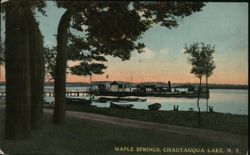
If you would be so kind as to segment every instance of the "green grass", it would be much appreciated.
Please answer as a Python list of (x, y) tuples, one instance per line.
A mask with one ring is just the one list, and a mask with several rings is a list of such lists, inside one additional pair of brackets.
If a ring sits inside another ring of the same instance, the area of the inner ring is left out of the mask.
[[(23, 140), (3, 140), (3, 126), (0, 126), (0, 148), (5, 152), (12, 155), (19, 154), (27, 155), (31, 154), (54, 155), (76, 155), (81, 154), (88, 155), (119, 155), (130, 154), (134, 155), (143, 153), (133, 152), (134, 153), (124, 152), (115, 152), (113, 148), (117, 146), (148, 147), (159, 147), (161, 150), (165, 147), (180, 147), (187, 148), (194, 147), (198, 148), (219, 147), (240, 148), (243, 153), (247, 148), (247, 141), (244, 146), (238, 144), (232, 145), (211, 141), (191, 136), (187, 136), (157, 132), (151, 130), (130, 128), (112, 125), (91, 121), (80, 120), (75, 118), (68, 117), (64, 126), (60, 127), (52, 125), (51, 116), (50, 114), (44, 114), (44, 123), (43, 128), (32, 132), (30, 138)], [(0, 123), (4, 125), (4, 109), (0, 109)], [(143, 154), (157, 154), (162, 154), (160, 153), (156, 153), (148, 152)], [(174, 153), (163, 153), (165, 155)]]
[(1, 99), (0, 100), (0, 106), (3, 106), (1, 107), (5, 106), (5, 101)]
[[(91, 106), (70, 105), (66, 105), (67, 110), (87, 112), (100, 114), (119, 117), (139, 120), (155, 122), (169, 124), (184, 126), (191, 127), (198, 127), (198, 113), (189, 111), (153, 111), (147, 110), (129, 109), (127, 110), (121, 109), (99, 108)], [(213, 112), (214, 113), (201, 112), (201, 128), (216, 130), (246, 135), (248, 134), (248, 116), (244, 115), (236, 115), (219, 113)]]

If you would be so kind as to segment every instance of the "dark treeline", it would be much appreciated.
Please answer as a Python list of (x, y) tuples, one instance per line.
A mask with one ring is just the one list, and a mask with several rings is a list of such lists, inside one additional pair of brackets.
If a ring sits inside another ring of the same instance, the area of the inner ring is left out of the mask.
[[(232, 84), (208, 84), (209, 88), (212, 89), (248, 89), (248, 85)], [(86, 86), (86, 87), (90, 85), (88, 82), (67, 82), (66, 85), (68, 87), (79, 87)], [(134, 85), (142, 84), (151, 85), (158, 85), (166, 87), (168, 86), (168, 83), (162, 82), (145, 82), (141, 83), (131, 83)], [(199, 85), (196, 83), (172, 83), (173, 86), (180, 85)], [(47, 82), (46, 81), (45, 86), (54, 86), (54, 83), (52, 82)], [(5, 82), (2, 82), (1, 81), (0, 86), (4, 86), (5, 84)], [(205, 87), (205, 84), (202, 84), (202, 87)], [(126, 82), (124, 83), (131, 84), (130, 82)], [(95, 82), (96, 81), (92, 82), (95, 83)]]
[[(232, 84), (208, 84), (209, 88), (212, 89), (248, 89), (248, 85)], [(85, 82), (67, 82), (66, 85), (68, 87), (79, 87), (86, 86), (86, 87), (90, 85), (89, 83)], [(140, 85), (138, 84), (145, 85), (143, 84), (150, 85), (155, 85), (167, 87), (168, 85), (168, 83), (162, 82), (145, 82), (141, 83), (132, 83), (132, 84), (133, 85)], [(173, 86), (182, 85), (193, 85), (198, 86), (198, 83), (172, 83)], [(55, 84), (52, 82), (47, 82), (46, 81), (45, 86), (52, 86)], [(205, 87), (205, 84), (202, 84), (202, 87)], [(124, 82), (127, 83), (129, 86), (130, 82)], [(4, 83), (1, 83), (0, 85), (4, 85)], [(92, 82), (95, 83), (95, 81)]]
[(248, 89), (248, 85), (237, 85), (223, 84), (210, 84), (209, 87), (211, 89)]

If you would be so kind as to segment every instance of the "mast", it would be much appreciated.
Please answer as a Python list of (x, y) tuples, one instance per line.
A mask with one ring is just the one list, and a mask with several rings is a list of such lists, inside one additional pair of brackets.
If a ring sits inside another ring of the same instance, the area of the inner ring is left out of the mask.
[(90, 99), (88, 100), (92, 101), (92, 75), (90, 75), (90, 89), (89, 91)]
[(130, 92), (132, 92), (132, 74), (130, 72), (130, 81), (131, 79), (130, 84)]

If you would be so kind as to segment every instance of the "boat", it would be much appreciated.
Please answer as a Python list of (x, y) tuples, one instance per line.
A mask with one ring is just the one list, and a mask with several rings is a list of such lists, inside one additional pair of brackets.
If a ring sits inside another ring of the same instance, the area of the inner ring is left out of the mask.
[(135, 105), (131, 104), (116, 104), (112, 102), (110, 102), (110, 108), (113, 109), (130, 109)]
[(128, 97), (130, 98), (119, 98), (119, 100), (124, 101), (128, 101), (128, 102), (132, 101), (139, 102), (145, 102), (146, 100), (147, 99), (139, 98), (132, 98)]
[(101, 103), (106, 103), (107, 101), (105, 98), (101, 97), (100, 98), (93, 100), (93, 101)]
[(136, 101), (143, 102), (147, 101), (147, 99), (144, 99), (140, 98)]
[(119, 98), (109, 97), (101, 97), (97, 100), (99, 100), (99, 102), (103, 102), (104, 103), (108, 101), (117, 102), (119, 102), (120, 99)]
[(66, 104), (73, 104), (86, 105), (90, 105), (91, 104), (91, 100), (80, 98), (66, 98)]
[(145, 102), (146, 100), (147, 99), (137, 98), (126, 98), (122, 97), (124, 98), (118, 97), (100, 97), (97, 101), (104, 103), (108, 101), (114, 102), (118, 102), (122, 101), (133, 102), (131, 101), (138, 102), (136, 101), (141, 102)]
[(161, 108), (161, 104), (157, 103), (153, 103), (155, 104), (148, 105), (149, 110), (159, 110)]

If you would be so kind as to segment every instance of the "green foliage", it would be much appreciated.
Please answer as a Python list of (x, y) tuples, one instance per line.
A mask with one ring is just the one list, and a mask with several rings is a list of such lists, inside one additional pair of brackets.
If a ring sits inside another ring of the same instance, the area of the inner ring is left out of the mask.
[(206, 67), (204, 75), (207, 77), (209, 77), (213, 74), (213, 70), (216, 68), (213, 58), (214, 58), (213, 55), (215, 51), (215, 46), (211, 46), (210, 44), (204, 45), (206, 44), (202, 43), (201, 44), (202, 47), (201, 47), (205, 54), (205, 61), (204, 59), (205, 63), (204, 61), (205, 65), (205, 69)]
[(55, 47), (49, 48), (51, 47), (45, 47), (44, 50), (45, 67), (45, 71), (46, 79), (48, 79), (50, 80), (54, 79), (55, 75), (55, 68), (56, 62), (55, 57), (56, 59), (56, 49)]
[[(83, 31), (86, 33), (85, 37), (89, 47), (90, 47), (90, 52), (94, 52), (98, 54), (110, 55), (121, 58), (123, 60), (129, 59), (133, 50), (137, 50), (140, 51), (145, 46), (141, 43), (137, 42), (141, 34), (147, 30), (147, 25), (141, 21), (138, 13), (134, 10), (130, 10), (127, 1), (122, 3), (84, 3), (86, 7), (81, 9), (85, 11), (78, 12), (73, 15), (72, 28), (78, 31)], [(82, 28), (84, 25), (85, 29)]]
[[(144, 47), (144, 44), (139, 42), (138, 41), (143, 33), (148, 30), (152, 24), (160, 23), (163, 27), (164, 26), (168, 28), (177, 27), (178, 17), (182, 18), (185, 16), (191, 15), (194, 12), (200, 11), (204, 4), (205, 3), (175, 2), (154, 2), (150, 3), (144, 2), (114, 2), (110, 3), (104, 2), (76, 3), (76, 5), (72, 4), (63, 3), (63, 5), (61, 1), (60, 5), (66, 7), (66, 8), (73, 7), (77, 10), (81, 10), (73, 15), (72, 27), (79, 31), (84, 31), (86, 34), (86, 39), (91, 46), (95, 48), (98, 52), (106, 55), (110, 55), (121, 58), (123, 60), (129, 59), (133, 50), (138, 50), (136, 51), (141, 52)], [(85, 29), (81, 28), (84, 24)]]
[(199, 43), (198, 42), (191, 44), (188, 48), (186, 44), (184, 48), (185, 50), (184, 54), (189, 54), (190, 56), (188, 57), (188, 61), (191, 65), (192, 66), (191, 73), (195, 75), (196, 77), (201, 78), (203, 76), (205, 67), (204, 60), (204, 53), (201, 49), (200, 51)]
[[(93, 68), (89, 66), (87, 70), (82, 68), (88, 65), (92, 61), (106, 61), (104, 55), (109, 55), (120, 58), (123, 60), (128, 60), (131, 56), (131, 51), (143, 52), (145, 45), (139, 41), (141, 35), (146, 31), (154, 24), (160, 23), (163, 26), (170, 28), (178, 26), (178, 20), (186, 16), (190, 15), (194, 12), (201, 11), (201, 9), (204, 5), (204, 3), (181, 2), (137, 2), (83, 2), (75, 1), (71, 2), (63, 1), (56, 1), (58, 6), (65, 8), (74, 12), (72, 16), (71, 29), (77, 32), (83, 32), (84, 36), (80, 37), (71, 33), (70, 38), (71, 43), (68, 52), (70, 60), (78, 61), (82, 61), (78, 67), (74, 66), (71, 70), (73, 74), (80, 75), (80, 71), (84, 71), (81, 75), (91, 75), (95, 72), (86, 71)], [(90, 66), (98, 66), (98, 69), (104, 69), (107, 67), (100, 63), (94, 63)], [(100, 70), (95, 73), (102, 73), (102, 71)], [(85, 53), (91, 53), (88, 55)], [(88, 74), (85, 71), (89, 72)]]
[[(78, 64), (71, 67), (68, 67), (70, 70), (72, 74), (79, 75), (79, 76), (82, 75), (86, 76), (96, 74), (101, 74), (103, 73), (103, 69), (106, 69), (106, 66), (99, 62), (103, 62), (106, 61), (105, 57), (84, 51), (79, 50), (76, 45), (72, 43), (69, 47), (68, 50), (68, 60), (79, 61), (81, 60), (82, 61)], [(55, 75), (56, 55), (56, 49), (55, 47), (51, 48), (47, 47), (45, 49), (44, 47), (45, 66), (46, 78), (50, 80), (54, 79)]]
[(81, 62), (80, 64), (75, 66), (71, 67), (71, 73), (78, 75), (82, 75), (86, 76), (90, 75), (90, 76), (94, 74), (103, 74), (103, 69), (106, 69), (106, 66), (104, 64), (98, 63), (93, 63)]
[(0, 46), (0, 65), (2, 65), (4, 63), (5, 59), (4, 58), (5, 56), (3, 55), (5, 55), (4, 42), (1, 41)]
[(5, 11), (6, 5), (9, 4), (15, 9), (13, 10), (17, 10), (14, 8), (20, 7), (20, 6), (24, 8), (30, 8), (34, 9), (37, 8), (39, 12), (40, 12), (44, 15), (46, 15), (44, 8), (45, 6), (46, 8), (46, 4), (45, 0), (9, 0), (1, 4), (1, 11)]
[(167, 2), (141, 2), (137, 1), (139, 2), (134, 2), (134, 7), (137, 12), (140, 13), (142, 18), (145, 23), (150, 24), (159, 23), (163, 26), (167, 27), (168, 28), (177, 27), (178, 25), (178, 20), (187, 16), (191, 15), (192, 13), (201, 11), (205, 4), (200, 2), (175, 2), (177, 1)]
[(71, 35), (70, 38), (70, 43), (68, 46), (68, 59), (71, 60), (76, 61), (80, 61), (80, 63), (71, 67), (70, 68), (71, 73), (77, 75), (82, 75), (86, 76), (96, 74), (103, 74), (103, 69), (106, 69), (106, 66), (102, 63), (106, 61), (107, 61), (105, 57), (104, 56), (99, 54), (96, 50), (91, 49), (91, 48), (88, 44), (85, 39), (78, 36)]
[(208, 77), (211, 75), (212, 75), (214, 68), (215, 70), (215, 65), (213, 59), (213, 54), (215, 51), (215, 46), (210, 46), (212, 45), (208, 44), (196, 42), (192, 44), (188, 47), (186, 44), (184, 48), (185, 50), (184, 54), (189, 54), (188, 61), (191, 65), (192, 66), (191, 73), (195, 75), (196, 77), (201, 78), (204, 74), (207, 78)]

